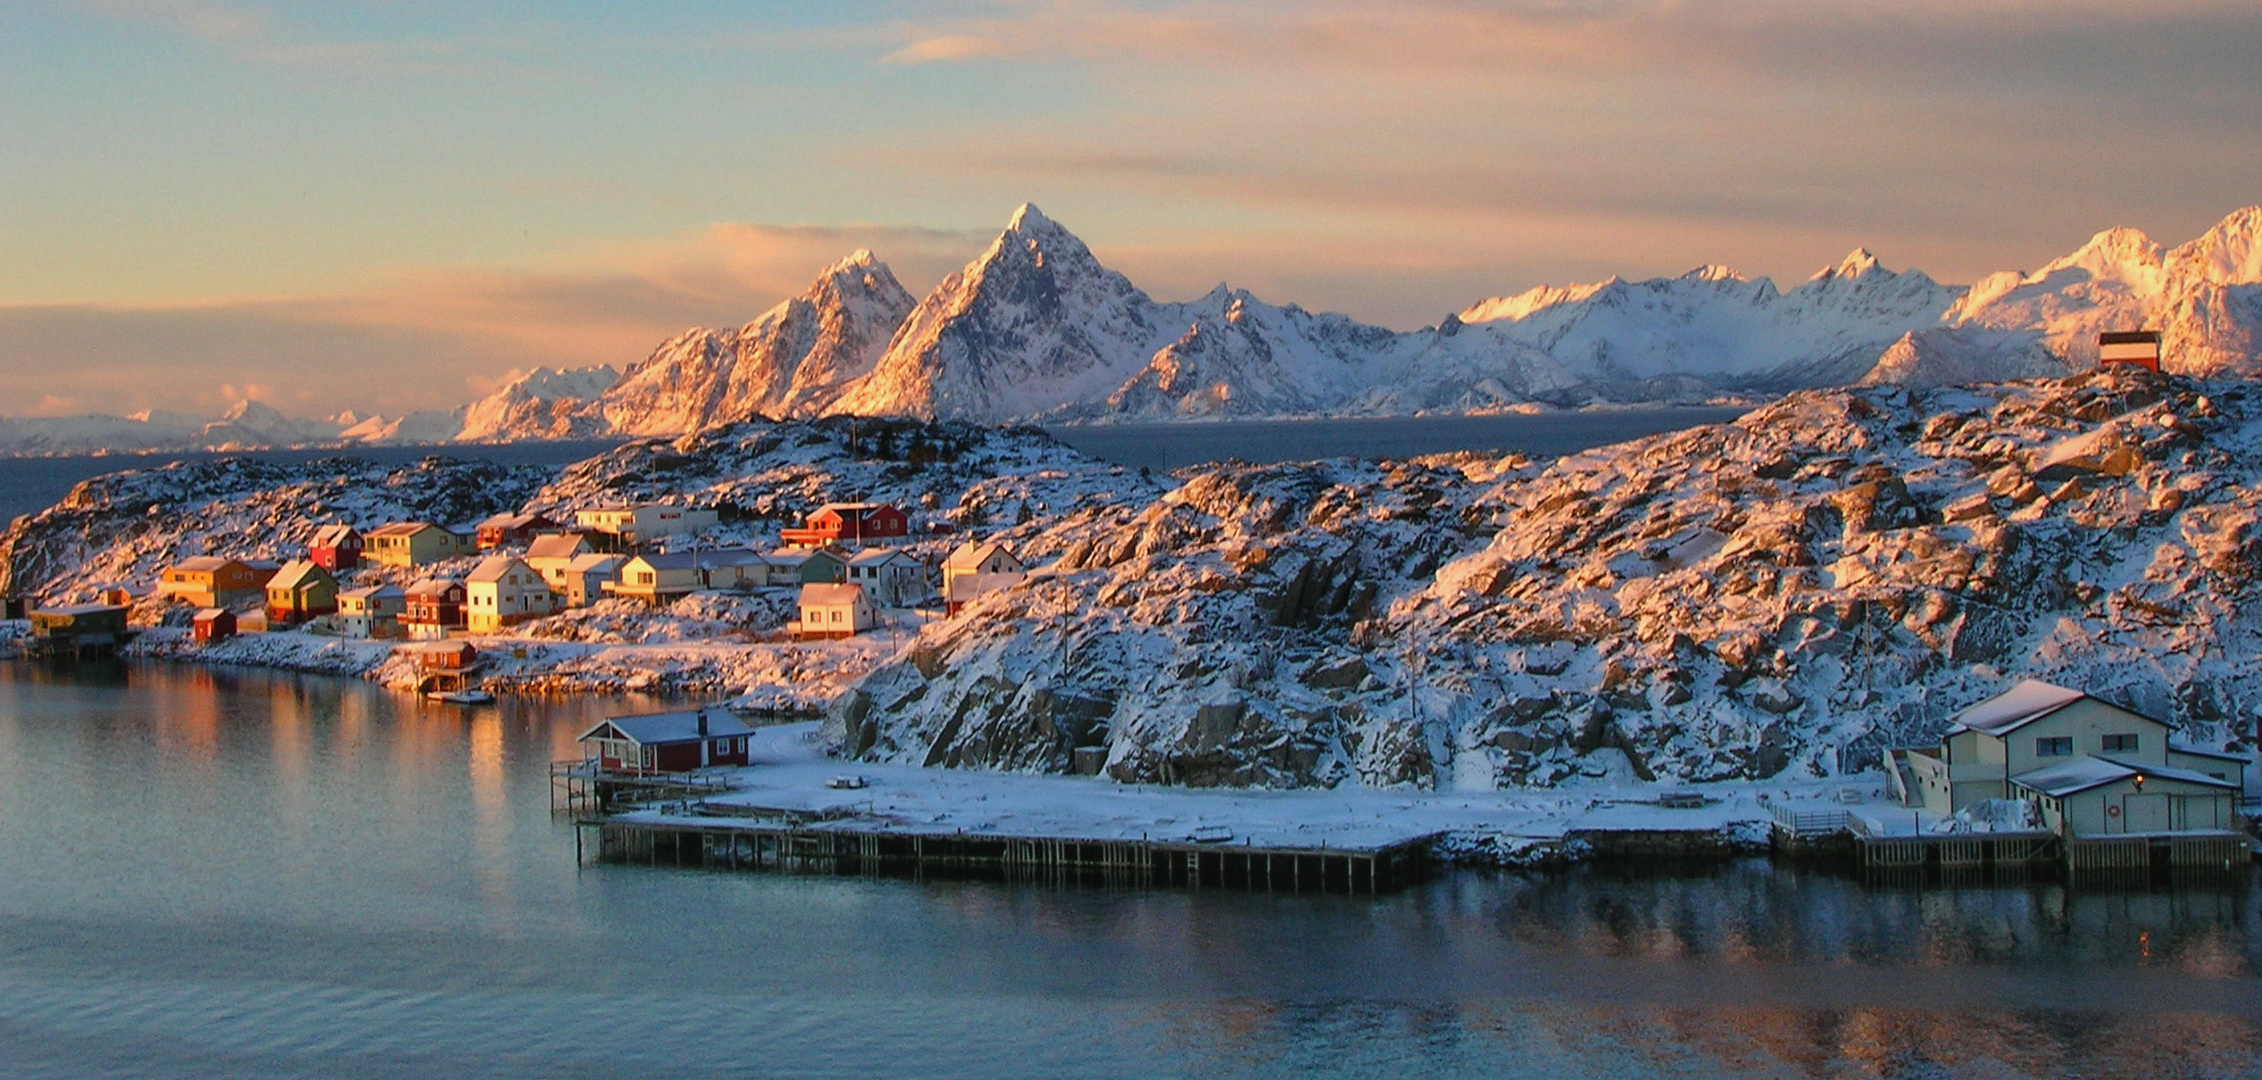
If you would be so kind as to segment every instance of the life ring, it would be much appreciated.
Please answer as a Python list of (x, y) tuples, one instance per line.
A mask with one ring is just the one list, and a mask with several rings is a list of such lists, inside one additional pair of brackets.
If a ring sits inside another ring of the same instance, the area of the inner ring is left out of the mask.
[(2116, 805), (2107, 805), (2106, 812), (2109, 817), (2117, 817), (2121, 815), (2122, 810), (2120, 806)]

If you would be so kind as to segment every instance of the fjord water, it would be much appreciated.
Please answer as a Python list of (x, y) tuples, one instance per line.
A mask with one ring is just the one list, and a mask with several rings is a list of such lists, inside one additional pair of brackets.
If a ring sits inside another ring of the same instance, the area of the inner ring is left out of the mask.
[(2237, 1077), (2262, 1075), (2262, 917), (2252, 885), (2075, 892), (2054, 885), (1901, 892), (1746, 862), (1681, 876), (1451, 874), (1382, 898), (1074, 889), (576, 865), (571, 828), (549, 814), (547, 767), (595, 717), (655, 704), (621, 699), (522, 700), (464, 713), (342, 679), (150, 665), (56, 673), (0, 664), (0, 1077), (1295, 1077)]

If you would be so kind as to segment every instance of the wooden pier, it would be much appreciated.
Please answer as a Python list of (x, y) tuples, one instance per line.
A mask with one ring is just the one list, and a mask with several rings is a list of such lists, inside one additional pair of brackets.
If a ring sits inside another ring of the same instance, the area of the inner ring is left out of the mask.
[(2082, 878), (2094, 875), (2148, 875), (2158, 872), (2244, 872), (2255, 856), (2246, 835), (2233, 832), (2067, 837), (2048, 831), (1919, 833), (1875, 833), (1857, 816), (1833, 809), (1794, 810), (1780, 807), (1774, 813), (1772, 842), (1777, 853), (1796, 858), (1849, 858), (1867, 878), (1891, 882), (1906, 878), (1951, 880), (2025, 878), (2040, 869)]
[(731, 790), (727, 778), (695, 772), (687, 773), (610, 770), (601, 768), (596, 762), (582, 759), (562, 759), (551, 763), (551, 812), (582, 817), (677, 802), (697, 800)]
[(577, 818), (577, 858), (583, 861), (819, 874), (906, 877), (960, 877), (1032, 883), (1133, 888), (1223, 888), (1270, 892), (1321, 892), (1373, 894), (1394, 890), (1427, 874), (1431, 835), (1370, 849), (1292, 848), (1176, 841), (921, 833), (869, 827), (852, 821), (763, 821), (656, 816), (643, 819)]

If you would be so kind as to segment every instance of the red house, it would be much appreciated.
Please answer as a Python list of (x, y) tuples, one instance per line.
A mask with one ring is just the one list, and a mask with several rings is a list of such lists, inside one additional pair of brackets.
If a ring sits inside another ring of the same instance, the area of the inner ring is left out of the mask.
[(424, 579), (414, 583), (405, 590), (404, 606), (400, 622), (411, 638), (417, 640), (440, 640), (448, 637), (448, 631), (466, 627), (465, 599), (466, 591), (463, 583), (453, 579)]
[(2142, 367), (2154, 372), (2161, 372), (2162, 334), (2158, 331), (2108, 331), (2099, 334), (2099, 361), (2101, 367), (2116, 364), (2126, 364)]
[(237, 634), (237, 620), (234, 612), (221, 608), (209, 608), (198, 611), (192, 622), (192, 639), (204, 643), (222, 641)]
[(479, 522), (476, 528), (476, 540), (478, 548), (483, 551), (510, 544), (528, 544), (538, 533), (558, 528), (558, 523), (540, 514), (497, 514)]
[(616, 717), (603, 721), (578, 738), (585, 748), (585, 759), (603, 771), (654, 773), (685, 772), (709, 766), (742, 766), (748, 764), (748, 743), (753, 729), (726, 710), (702, 708), (692, 711)]
[(857, 545), (906, 538), (910, 530), (907, 514), (892, 505), (864, 503), (834, 503), (825, 506), (808, 516), (802, 528), (781, 530), (781, 538), (791, 547), (814, 548), (836, 543)]
[(350, 525), (332, 524), (318, 529), (308, 546), (308, 560), (333, 573), (358, 567), (364, 544), (362, 535)]

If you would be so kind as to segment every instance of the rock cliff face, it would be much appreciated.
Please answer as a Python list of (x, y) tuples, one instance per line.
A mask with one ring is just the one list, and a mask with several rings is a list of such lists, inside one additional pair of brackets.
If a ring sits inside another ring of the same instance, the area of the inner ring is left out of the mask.
[(1181, 474), (1184, 484), (1147, 507), (1068, 516), (1030, 546), (1057, 557), (1049, 572), (930, 630), (836, 705), (830, 731), (848, 754), (983, 769), (1062, 770), (1077, 746), (1105, 746), (1109, 772), (1125, 780), (1281, 786), (1348, 783), (1483, 788), (1627, 775), (1675, 780), (1835, 774), (1875, 764), (1884, 745), (1935, 737), (1948, 714), (2022, 676), (2081, 686), (2175, 722), (2199, 745), (2248, 745), (2262, 613), (2262, 402), (2243, 384), (2096, 374), (1967, 390), (1875, 388), (1800, 393), (1738, 421), (1567, 458), (1547, 467), (1462, 457), (1397, 464), (1236, 467)]

